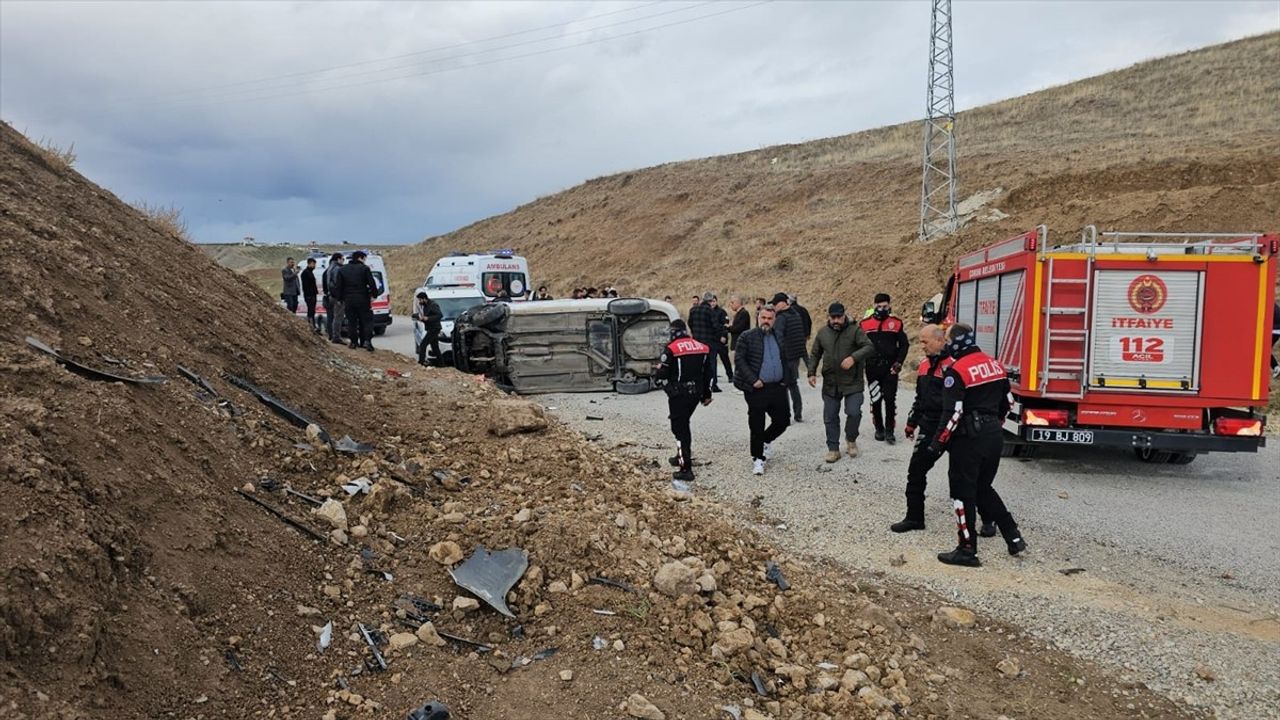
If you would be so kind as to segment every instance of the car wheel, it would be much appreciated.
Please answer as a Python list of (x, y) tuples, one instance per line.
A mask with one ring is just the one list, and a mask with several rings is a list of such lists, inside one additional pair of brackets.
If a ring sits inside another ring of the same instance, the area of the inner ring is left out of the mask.
[(1173, 453), (1168, 460), (1168, 463), (1178, 465), (1185, 465), (1191, 463), (1197, 456), (1197, 452), (1191, 451), (1193, 452), (1185, 452)]
[(386, 326), (382, 325), (374, 326), (373, 334), (377, 336), (381, 336), (385, 334), (386, 330)]
[(648, 379), (642, 379), (632, 382), (628, 382), (620, 381), (615, 383), (615, 389), (619, 394), (636, 395), (647, 393), (652, 389), (652, 382)]

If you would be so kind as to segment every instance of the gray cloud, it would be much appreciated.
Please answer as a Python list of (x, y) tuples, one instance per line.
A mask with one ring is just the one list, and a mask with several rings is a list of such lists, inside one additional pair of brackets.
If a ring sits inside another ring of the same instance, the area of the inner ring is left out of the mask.
[[(76, 144), (81, 170), (125, 199), (181, 205), (200, 241), (228, 241), (246, 234), (269, 240), (407, 242), (443, 232), (599, 175), (664, 162), (840, 134), (919, 117), (922, 113), (929, 4), (920, 2), (553, 3), (159, 3), (7, 2), (0, 4), (0, 116), (28, 134)], [(963, 109), (1155, 57), (1280, 27), (1280, 7), (1273, 2), (1001, 2), (956, 2), (957, 101)], [(351, 66), (319, 75), (301, 73), (330, 66)]]

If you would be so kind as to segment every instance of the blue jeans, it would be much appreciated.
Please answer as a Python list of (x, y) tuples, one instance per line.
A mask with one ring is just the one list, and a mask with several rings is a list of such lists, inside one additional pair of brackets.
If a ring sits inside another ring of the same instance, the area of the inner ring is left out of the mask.
[(834, 397), (824, 392), (822, 396), (823, 400), (823, 419), (825, 427), (827, 447), (831, 451), (840, 451), (840, 412), (842, 403), (846, 417), (845, 436), (846, 441), (855, 441), (858, 437), (861, 418), (861, 406), (863, 402), (863, 393), (859, 392), (838, 397)]

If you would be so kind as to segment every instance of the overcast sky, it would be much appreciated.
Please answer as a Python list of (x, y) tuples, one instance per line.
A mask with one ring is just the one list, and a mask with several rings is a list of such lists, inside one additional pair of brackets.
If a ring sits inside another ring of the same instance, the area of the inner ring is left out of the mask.
[[(77, 2), (0, 0), (0, 117), (33, 139), (75, 144), (78, 170), (124, 199), (180, 206), (197, 241), (226, 243), (250, 234), (262, 241), (389, 243), (417, 242), (601, 175), (667, 162), (831, 136), (918, 118), (923, 114), (930, 3), (921, 2), (651, 2), (639, 0), (608, 2)], [(956, 101), (960, 110), (1163, 55), (1280, 28), (1280, 2), (1005, 2), (955, 2)]]

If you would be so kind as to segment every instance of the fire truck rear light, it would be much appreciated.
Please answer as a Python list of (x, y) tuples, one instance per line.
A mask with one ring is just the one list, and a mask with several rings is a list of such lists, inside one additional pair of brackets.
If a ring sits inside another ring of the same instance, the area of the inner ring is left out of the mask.
[(1220, 435), (1251, 436), (1261, 436), (1263, 425), (1261, 419), (1231, 418), (1219, 418), (1214, 421), (1214, 433)]
[(1042, 409), (1032, 410), (1024, 410), (1024, 424), (1031, 426), (1058, 427), (1065, 427), (1068, 425), (1069, 415), (1067, 410)]
[(1026, 243), (1026, 250), (1031, 251), (1036, 251), (1038, 244), (1038, 237), (1034, 232), (1028, 235)]

